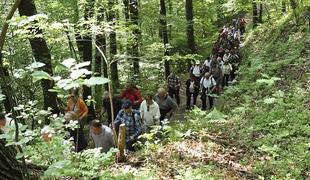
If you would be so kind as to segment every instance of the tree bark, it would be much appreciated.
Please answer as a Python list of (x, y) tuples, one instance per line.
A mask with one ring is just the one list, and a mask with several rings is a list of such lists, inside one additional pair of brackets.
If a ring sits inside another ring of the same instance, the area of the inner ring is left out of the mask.
[[(46, 41), (42, 38), (35, 37), (30, 39), (29, 38), (30, 44), (35, 58), (38, 62), (42, 62), (46, 65), (41, 69), (43, 70), (52, 76), (53, 74), (51, 56), (50, 52), (47, 45)], [(41, 84), (43, 90), (44, 102), (44, 107), (45, 109), (52, 108), (52, 113), (56, 113), (57, 114), (59, 113), (59, 109), (58, 107), (56, 97), (57, 99), (57, 94), (53, 92), (49, 92), (49, 89), (52, 89), (54, 85), (54, 81), (50, 80), (43, 80), (42, 79)], [(33, 0), (23, 0), (20, 4), (18, 8), (19, 10), (20, 16), (32, 16), (38, 13), (37, 12), (37, 11)], [(40, 29), (36, 29), (36, 34), (42, 34), (42, 30)], [(45, 124), (49, 124), (49, 120), (47, 118)]]
[(253, 29), (258, 26), (258, 16), (257, 5), (256, 0), (254, 0), (252, 1), (253, 13), (253, 18), (252, 16), (253, 20)]
[[(194, 30), (193, 13), (193, 4), (192, 0), (186, 0), (185, 9), (186, 7), (186, 11), (187, 29), (187, 41), (188, 47), (190, 51), (192, 54), (196, 53), (195, 41), (194, 36)], [(192, 63), (188, 62), (188, 68), (190, 68), (191, 64)]]
[[(25, 172), (23, 171), (23, 167), (22, 163), (16, 160), (16, 150), (11, 146), (7, 147), (5, 146), (6, 142), (2, 139), (0, 139), (0, 157), (1, 161), (0, 166), (0, 179), (7, 180), (5, 179), (12, 180), (16, 180), (25, 179)], [(0, 130), (0, 134), (3, 134), (2, 130)]]
[(282, 6), (281, 11), (282, 9), (282, 14), (285, 14), (286, 12), (286, 0), (282, 0)]
[[(86, 68), (90, 71), (92, 71), (92, 40), (91, 35), (88, 34), (83, 37), (82, 38), (81, 34), (78, 34), (76, 38), (77, 39), (77, 43), (78, 49), (84, 62), (90, 61), (90, 65)], [(94, 0), (88, 0), (85, 8), (84, 15), (84, 19), (87, 20), (88, 20), (93, 17), (94, 13)], [(92, 102), (88, 105), (88, 121), (92, 121), (91, 120), (96, 118), (93, 102)], [(88, 96), (91, 96), (92, 98), (92, 94), (91, 87), (85, 86), (83, 86), (83, 98), (84, 100), (88, 99)], [(87, 24), (84, 28), (87, 30), (91, 29), (90, 28)], [(87, 75), (86, 78), (90, 78), (91, 76), (92, 75)]]
[(259, 23), (262, 24), (263, 22), (263, 5), (264, 4), (260, 3), (259, 14)]
[[(102, 101), (103, 89), (108, 89), (108, 86), (106, 85), (97, 85), (99, 86), (95, 86), (95, 92), (94, 94), (96, 103), (95, 105), (96, 112), (100, 112), (102, 108), (102, 103), (99, 103)], [(98, 49), (96, 49), (95, 60), (94, 69), (96, 77), (97, 76), (101, 77), (104, 73), (102, 73), (102, 68), (104, 63), (105, 63)], [(106, 53), (106, 37), (104, 31), (100, 30), (102, 31), (96, 35), (96, 42), (95, 42), (99, 48), (100, 48), (103, 53)], [(104, 15), (105, 11), (104, 11), (103, 7), (98, 7), (97, 18), (97, 23), (100, 27), (100, 22), (104, 22), (105, 21), (105, 17)]]
[(123, 0), (124, 6), (124, 13), (126, 21), (129, 21), (130, 18), (129, 13), (129, 1), (131, 0)]
[(107, 18), (108, 22), (113, 26), (113, 31), (110, 32), (109, 37), (110, 55), (110, 59), (111, 65), (110, 63), (111, 74), (111, 78), (113, 86), (113, 89), (117, 89), (119, 87), (118, 68), (118, 63), (115, 59), (115, 55), (117, 54), (117, 45), (115, 27), (115, 22), (116, 14), (114, 10), (113, 11), (113, 7), (115, 4), (115, 0), (109, 0), (109, 12)]
[(133, 26), (132, 29), (133, 34), (134, 38), (132, 43), (130, 46), (130, 55), (132, 56), (133, 66), (133, 72), (136, 77), (139, 73), (139, 57), (138, 59), (139, 53), (140, 34), (139, 23), (139, 13), (138, 4), (138, 0), (130, 0), (129, 9), (130, 15), (130, 19)]
[[(167, 44), (169, 43), (168, 40), (168, 30), (166, 16), (166, 9), (165, 0), (160, 0), (160, 22), (161, 36), (163, 39), (163, 41), (165, 49), (165, 55), (169, 55), (168, 54)], [(166, 79), (169, 76), (170, 72), (170, 66), (169, 61), (165, 60), (164, 63)]]
[(125, 160), (125, 145), (126, 147), (125, 143), (126, 135), (125, 131), (126, 133), (126, 128), (125, 124), (121, 124), (119, 127), (118, 145), (119, 152), (118, 155), (118, 162), (124, 162)]

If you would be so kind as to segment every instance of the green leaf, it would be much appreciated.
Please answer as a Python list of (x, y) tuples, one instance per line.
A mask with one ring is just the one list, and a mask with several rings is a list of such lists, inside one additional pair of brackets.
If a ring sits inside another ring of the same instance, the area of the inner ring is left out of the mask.
[(264, 103), (267, 104), (271, 104), (275, 103), (276, 99), (277, 98), (275, 98), (271, 97), (273, 98), (268, 98), (264, 99)]
[(110, 80), (106, 78), (102, 77), (92, 77), (89, 79), (85, 80), (83, 84), (90, 87), (91, 86), (98, 85), (102, 85), (108, 83), (109, 83)]
[(5, 100), (5, 95), (4, 95), (0, 93), (0, 102), (4, 100)]
[(70, 68), (74, 65), (76, 64), (76, 60), (72, 58), (70, 58), (65, 60), (61, 63), (61, 64), (68, 68)]
[(24, 155), (24, 154), (19, 152), (16, 154), (16, 159), (20, 159), (25, 156)]
[(228, 117), (222, 113), (215, 108), (207, 115), (207, 117), (208, 119), (213, 120), (224, 120)]
[(86, 69), (79, 69), (77, 70), (73, 70), (70, 75), (70, 77), (74, 80), (79, 78), (84, 75), (91, 74), (91, 71), (90, 71)]
[(26, 69), (31, 70), (33, 70), (37, 68), (43, 67), (46, 65), (43, 63), (39, 62), (35, 62), (31, 64), (27, 67), (26, 68)]
[(35, 82), (39, 81), (43, 79), (46, 79), (51, 80), (52, 78), (49, 74), (43, 71), (36, 71), (31, 74), (32, 78), (33, 76), (33, 82)]

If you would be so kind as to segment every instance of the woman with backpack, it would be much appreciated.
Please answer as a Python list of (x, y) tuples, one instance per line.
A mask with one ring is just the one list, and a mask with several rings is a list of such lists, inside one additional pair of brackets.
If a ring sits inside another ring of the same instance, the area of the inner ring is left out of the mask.
[(217, 85), (215, 80), (208, 71), (202, 79), (201, 78), (200, 84), (201, 94), (202, 106), (202, 110), (206, 110), (206, 100), (208, 97), (209, 103), (210, 110), (213, 106), (213, 101), (212, 92), (213, 94), (216, 88), (216, 84)]

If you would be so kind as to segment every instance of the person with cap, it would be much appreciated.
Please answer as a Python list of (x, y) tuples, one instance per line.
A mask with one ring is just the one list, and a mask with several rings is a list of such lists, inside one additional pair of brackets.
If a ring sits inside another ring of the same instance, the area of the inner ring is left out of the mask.
[(197, 61), (196, 60), (195, 65), (192, 66), (190, 70), (190, 74), (192, 74), (195, 78), (196, 81), (199, 82), (203, 72), (203, 68), (201, 66), (199, 61)]
[(160, 113), (160, 122), (167, 118), (167, 119), (171, 118), (171, 117), (173, 113), (177, 108), (178, 106), (167, 93), (167, 92), (164, 88), (160, 88), (159, 87), (158, 92), (154, 99), (157, 104), (159, 105)]
[(171, 73), (167, 78), (168, 93), (171, 98), (174, 98), (174, 96), (178, 105), (180, 104), (180, 94), (179, 96), (180, 87), (181, 85), (179, 76), (178, 76), (173, 72), (171, 72)]
[(101, 148), (101, 152), (107, 153), (114, 145), (113, 133), (112, 129), (102, 124), (99, 120), (96, 119), (91, 122), (90, 135), (90, 136), (94, 143), (96, 149), (97, 148)]
[(123, 103), (122, 108), (117, 115), (114, 122), (115, 127), (118, 128), (120, 124), (125, 124), (126, 128), (126, 149), (130, 151), (134, 151), (135, 150), (133, 146), (133, 145), (136, 141), (139, 135), (141, 135), (142, 130), (141, 127), (141, 120), (140, 113), (139, 111), (132, 108), (132, 104), (130, 100), (125, 100)]
[(121, 92), (120, 97), (123, 101), (128, 100), (130, 100), (132, 105), (134, 109), (139, 109), (140, 105), (142, 101), (142, 98), (140, 90), (137, 88), (132, 80), (128, 80), (126, 83), (126, 88)]

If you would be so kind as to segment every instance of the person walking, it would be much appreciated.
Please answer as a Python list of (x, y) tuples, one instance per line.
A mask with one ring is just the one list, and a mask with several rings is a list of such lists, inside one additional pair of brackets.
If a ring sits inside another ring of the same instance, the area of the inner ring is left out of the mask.
[(210, 73), (207, 72), (203, 78), (201, 79), (200, 83), (202, 106), (202, 110), (206, 110), (206, 100), (208, 97), (209, 103), (209, 108), (211, 109), (213, 106), (213, 99), (212, 94), (216, 87), (216, 82), (213, 77), (212, 77)]
[(174, 98), (174, 96), (178, 105), (180, 104), (180, 98), (179, 94), (180, 88), (181, 85), (179, 76), (177, 76), (174, 72), (170, 72), (172, 73), (167, 77), (168, 91), (168, 93), (171, 98)]

